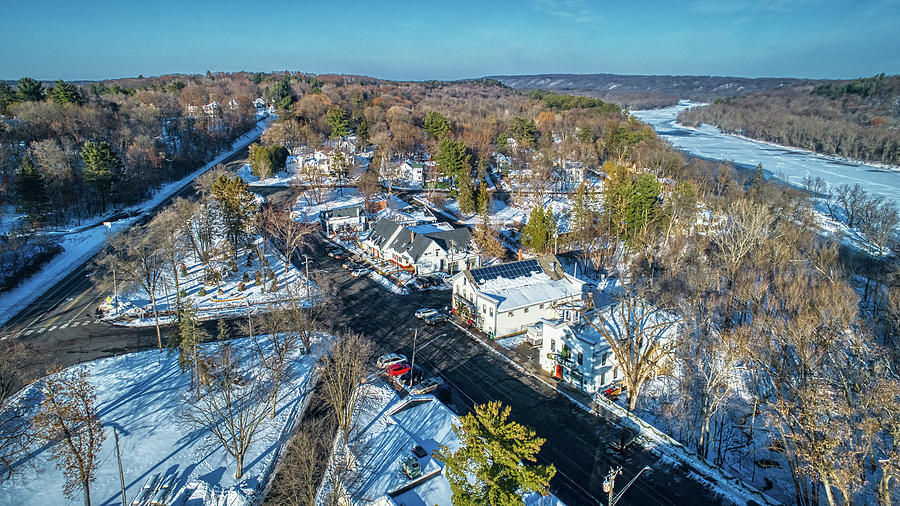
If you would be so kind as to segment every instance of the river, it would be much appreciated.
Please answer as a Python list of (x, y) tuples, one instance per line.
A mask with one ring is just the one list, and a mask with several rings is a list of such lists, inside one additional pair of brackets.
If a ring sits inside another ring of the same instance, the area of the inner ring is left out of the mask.
[(820, 177), (830, 185), (858, 184), (871, 194), (880, 195), (900, 206), (900, 169), (887, 168), (818, 155), (806, 151), (783, 147), (725, 134), (713, 126), (703, 125), (699, 128), (687, 127), (677, 124), (676, 117), (684, 109), (701, 104), (682, 100), (677, 105), (661, 109), (630, 112), (637, 118), (653, 127), (662, 138), (691, 155), (706, 159), (731, 161), (741, 168), (753, 169), (760, 162), (768, 175), (773, 175), (800, 187), (805, 176)]

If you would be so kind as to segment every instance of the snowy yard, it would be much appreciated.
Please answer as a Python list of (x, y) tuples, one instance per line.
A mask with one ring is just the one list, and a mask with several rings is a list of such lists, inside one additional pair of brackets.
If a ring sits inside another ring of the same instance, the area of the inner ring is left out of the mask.
[[(243, 249), (234, 265), (236, 271), (229, 267), (229, 262), (218, 259), (210, 262), (210, 268), (225, 272), (219, 285), (204, 285), (205, 267), (191, 255), (182, 259), (185, 268), (179, 275), (180, 286), (196, 310), (199, 318), (204, 319), (237, 314), (246, 314), (248, 304), (257, 311), (292, 296), (307, 298), (307, 285), (310, 295), (315, 295), (317, 288), (302, 272), (292, 265), (287, 265), (271, 244), (264, 244), (263, 239), (257, 239), (256, 244), (263, 253), (264, 263), (255, 256), (248, 262), (248, 251)], [(113, 299), (104, 304), (105, 318), (120, 324), (143, 325), (155, 325), (152, 306), (147, 291), (135, 284), (120, 291), (118, 313)], [(155, 291), (158, 310), (162, 312), (174, 310), (176, 306), (176, 291), (173, 273), (167, 268)], [(173, 321), (174, 317), (168, 314), (160, 317), (161, 323)]]
[[(157, 473), (176, 476), (176, 499), (171, 503), (188, 505), (217, 504), (238, 505), (251, 504), (256, 493), (264, 487), (286, 435), (303, 410), (305, 395), (314, 382), (315, 365), (328, 340), (326, 335), (319, 335), (313, 343), (313, 355), (294, 354), (292, 378), (280, 388), (275, 419), (266, 419), (263, 431), (251, 446), (245, 459), (243, 479), (235, 480), (236, 461), (208, 434), (179, 422), (178, 412), (187, 406), (184, 396), (189, 393), (189, 374), (180, 372), (177, 355), (153, 350), (98, 360), (85, 364), (97, 393), (96, 403), (106, 438), (99, 453), (96, 479), (91, 488), (92, 503), (110, 505), (121, 504), (121, 491), (113, 432), (114, 428), (118, 431), (128, 500), (132, 500), (146, 481)], [(35, 446), (28, 462), (19, 464), (13, 477), (0, 483), (0, 503), (26, 506), (72, 503), (81, 503), (80, 490), (67, 502), (63, 495), (63, 476), (51, 460), (48, 446)], [(35, 408), (42, 397), (40, 380), (18, 394), (13, 400)], [(236, 356), (245, 356), (249, 360), (255, 358), (249, 337), (230, 341)], [(213, 353), (221, 348), (221, 342), (202, 346), (205, 353)], [(268, 342), (264, 336), (259, 338), (260, 344)]]

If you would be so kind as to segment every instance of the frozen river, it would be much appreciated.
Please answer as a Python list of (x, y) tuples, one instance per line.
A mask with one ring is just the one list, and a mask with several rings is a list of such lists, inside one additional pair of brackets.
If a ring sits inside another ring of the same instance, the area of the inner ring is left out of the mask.
[(805, 176), (820, 177), (832, 186), (860, 184), (868, 193), (881, 195), (900, 206), (900, 169), (892, 169), (821, 156), (805, 151), (791, 149), (723, 134), (716, 128), (705, 124), (696, 129), (675, 124), (679, 112), (689, 107), (700, 104), (683, 101), (677, 105), (661, 109), (631, 112), (635, 117), (651, 125), (661, 137), (691, 155), (712, 160), (728, 160), (743, 168), (753, 168), (760, 162), (766, 171), (800, 187)]

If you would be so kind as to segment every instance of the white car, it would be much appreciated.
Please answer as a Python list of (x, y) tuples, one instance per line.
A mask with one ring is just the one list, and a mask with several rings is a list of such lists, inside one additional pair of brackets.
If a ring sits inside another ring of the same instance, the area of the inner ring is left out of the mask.
[(378, 369), (384, 369), (391, 365), (398, 363), (405, 362), (407, 359), (405, 355), (401, 354), (393, 353), (380, 356), (377, 360), (376, 365)]
[(352, 271), (351, 274), (354, 277), (359, 277), (364, 276), (370, 273), (370, 269), (364, 268), (359, 268)]
[(429, 393), (433, 391), (443, 384), (442, 378), (436, 376), (425, 379), (411, 389), (410, 393), (414, 395), (423, 395)]
[(438, 310), (431, 308), (421, 308), (415, 312), (415, 317), (421, 319), (429, 316), (438, 313)]

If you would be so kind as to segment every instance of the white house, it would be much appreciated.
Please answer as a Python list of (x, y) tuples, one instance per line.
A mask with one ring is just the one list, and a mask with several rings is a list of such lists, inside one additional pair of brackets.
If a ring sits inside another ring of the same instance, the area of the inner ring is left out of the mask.
[(329, 236), (337, 233), (354, 232), (360, 232), (366, 229), (367, 222), (366, 213), (362, 205), (353, 205), (332, 209), (320, 211), (320, 223), (324, 232)]
[(572, 318), (574, 313), (583, 309), (583, 282), (565, 272), (558, 259), (553, 254), (536, 258), (464, 271), (453, 277), (452, 305), (454, 312), (467, 320), (469, 324), (497, 337), (522, 333), (541, 319)]
[(426, 172), (428, 166), (427, 162), (409, 160), (405, 160), (399, 167), (398, 171), (399, 178), (413, 183), (424, 184), (425, 180)]
[(623, 377), (614, 353), (603, 333), (611, 334), (617, 341), (621, 341), (629, 331), (625, 318), (633, 318), (632, 326), (642, 325), (645, 330), (642, 350), (648, 349), (651, 344), (673, 342), (676, 326), (665, 323), (677, 321), (675, 315), (650, 308), (636, 307), (634, 315), (626, 316), (629, 311), (622, 312), (623, 306), (619, 304), (612, 304), (564, 319), (542, 319), (527, 332), (532, 340), (540, 340), (541, 346), (539, 361), (541, 368), (556, 377), (592, 395), (611, 383)]
[(446, 223), (432, 223), (408, 226), (383, 218), (376, 223), (368, 237), (361, 244), (363, 249), (373, 256), (394, 262), (401, 268), (413, 271), (419, 275), (441, 271), (453, 273), (466, 269), (481, 266), (481, 257), (471, 244), (471, 235), (467, 227), (456, 228)]
[(583, 163), (579, 161), (567, 160), (562, 160), (555, 169), (555, 174), (558, 180), (562, 181), (566, 185), (576, 186), (584, 180), (585, 174), (585, 167)]

